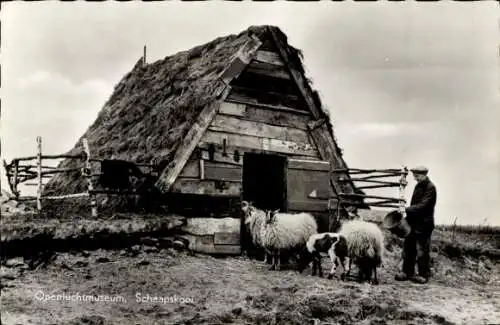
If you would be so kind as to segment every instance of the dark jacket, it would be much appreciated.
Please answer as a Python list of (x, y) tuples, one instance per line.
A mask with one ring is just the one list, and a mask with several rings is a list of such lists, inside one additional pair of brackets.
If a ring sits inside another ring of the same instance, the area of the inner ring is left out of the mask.
[(434, 229), (434, 211), (437, 195), (435, 186), (428, 178), (416, 184), (411, 201), (410, 206), (406, 208), (407, 217), (407, 221), (414, 231), (419, 232)]

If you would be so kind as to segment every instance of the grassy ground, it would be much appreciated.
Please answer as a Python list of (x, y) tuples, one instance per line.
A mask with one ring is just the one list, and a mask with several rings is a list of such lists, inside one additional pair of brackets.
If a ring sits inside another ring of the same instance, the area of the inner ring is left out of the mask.
[[(1, 324), (259, 324), (475, 324), (500, 323), (500, 264), (498, 259), (487, 257), (470, 245), (473, 241), (485, 251), (498, 249), (498, 242), (475, 234), (451, 234), (445, 230), (437, 230), (434, 236), (433, 263), (434, 276), (431, 282), (425, 285), (393, 282), (393, 277), (400, 266), (400, 240), (389, 238), (383, 267), (379, 269), (380, 286), (372, 286), (351, 281), (329, 280), (310, 276), (310, 269), (299, 275), (292, 267), (281, 271), (269, 271), (267, 265), (242, 257), (218, 258), (175, 251), (169, 248), (162, 249), (152, 242), (122, 250), (103, 250), (55, 253), (45, 266), (29, 269), (28, 261), (21, 258), (10, 259), (1, 266), (2, 287), (1, 292)], [(37, 301), (34, 296), (40, 291), (47, 295), (54, 294), (106, 295), (122, 297), (120, 301)], [(142, 298), (147, 296), (187, 298), (186, 302), (176, 301), (158, 302), (136, 300), (138, 292)], [(325, 258), (323, 268), (329, 268), (329, 261)]]

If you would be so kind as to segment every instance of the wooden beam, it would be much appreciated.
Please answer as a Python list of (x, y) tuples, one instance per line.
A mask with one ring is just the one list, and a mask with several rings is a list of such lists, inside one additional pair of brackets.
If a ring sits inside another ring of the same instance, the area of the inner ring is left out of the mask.
[(330, 201), (332, 206), (341, 202), (345, 205), (357, 206), (358, 207), (366, 206), (381, 207), (385, 207), (398, 208), (399, 206), (398, 204), (378, 203), (379, 202), (366, 203), (368, 202), (363, 203), (358, 201), (343, 200), (345, 199), (340, 200), (336, 198), (331, 198)]
[(358, 194), (350, 193), (351, 194), (343, 193), (338, 194), (342, 197), (357, 197), (366, 198), (371, 199), (369, 198), (375, 199), (379, 199), (390, 200), (395, 202), (399, 202), (403, 200), (404, 199), (381, 196), (367, 195), (362, 194)]
[(369, 189), (382, 188), (391, 187), (395, 187), (395, 185), (389, 184), (381, 184), (379, 185), (375, 185), (361, 186), (357, 186), (357, 189), (361, 190), (364, 189)]
[[(42, 155), (42, 159), (82, 159), (83, 156), (81, 154), (79, 155), (75, 155), (62, 154), (58, 155)], [(11, 161), (24, 161), (33, 160), (37, 159), (37, 156), (28, 156), (30, 157), (25, 157), (15, 158)]]
[(173, 193), (194, 194), (216, 196), (219, 197), (239, 197), (241, 193), (242, 189), (242, 183), (240, 182), (215, 181), (211, 180), (205, 180), (186, 178), (182, 178), (178, 177), (171, 189), (172, 194)]
[(219, 108), (219, 114), (223, 114), (233, 116), (237, 116), (242, 117), (246, 116), (246, 105), (244, 104), (234, 103), (226, 101), (222, 103), (221, 104)]
[[(216, 151), (214, 154), (213, 161), (223, 163), (242, 166), (243, 164), (243, 154), (244, 152), (237, 149), (233, 149), (232, 147), (228, 147), (227, 150), (227, 155), (224, 156), (221, 151)], [(201, 160), (206, 161), (210, 161), (210, 157), (208, 152), (207, 150), (200, 147), (201, 150), (202, 148), (201, 155)], [(239, 154), (239, 158), (238, 161), (235, 160), (234, 153), (235, 150), (238, 150)]]
[(273, 52), (269, 51), (259, 50), (256, 54), (255, 60), (261, 62), (275, 65), (280, 66), (284, 66), (284, 62), (281, 59), (278, 53)]
[(326, 122), (326, 119), (322, 118), (322, 119), (312, 121), (308, 123), (308, 129), (312, 131), (313, 130), (322, 125)]
[(37, 174), (38, 178), (37, 197), (37, 211), (41, 211), (42, 207), (41, 200), (43, 186), (42, 179), (42, 140), (41, 136), (37, 136), (36, 140), (37, 142)]
[(91, 173), (92, 175), (90, 157), (91, 159), (90, 149), (88, 141), (86, 138), (82, 138), (82, 143), (84, 150), (84, 155), (85, 159), (84, 166), (84, 171), (86, 171), (88, 175), (84, 176), (87, 182), (87, 191), (89, 194), (90, 203), (91, 211), (91, 216), (93, 217), (97, 217), (97, 201), (95, 195), (93, 195), (94, 187), (92, 181), (91, 175)]
[(223, 163), (214, 162), (206, 161), (204, 164), (204, 179), (211, 180), (231, 181), (236, 182), (242, 182), (242, 177), (243, 171), (241, 166), (236, 166)]
[(306, 143), (309, 142), (309, 137), (306, 131), (298, 129), (285, 127), (275, 126), (263, 123), (244, 120), (234, 117), (221, 115), (217, 115), (209, 126), (209, 130), (214, 131), (231, 133), (245, 135), (270, 138), (274, 139)]
[(17, 201), (33, 201), (37, 200), (37, 197), (35, 196), (20, 196), (15, 199)]
[(235, 93), (231, 93), (226, 102), (234, 103), (239, 104), (244, 104), (250, 106), (262, 108), (279, 111), (302, 115), (307, 116), (311, 116), (310, 112), (306, 110), (300, 110), (280, 105), (274, 105), (266, 104), (258, 102), (255, 98), (242, 95)]
[(41, 172), (41, 175), (50, 175), (59, 173), (70, 172), (81, 171), (82, 168), (81, 167), (77, 168), (79, 167), (75, 168), (65, 168), (53, 169)]
[(385, 184), (399, 187), (399, 182), (382, 181), (376, 180), (370, 180), (354, 178), (349, 178), (351, 179), (341, 179), (338, 181), (343, 182), (351, 182), (349, 181), (360, 182), (373, 183), (380, 184)]
[(292, 111), (276, 110), (271, 109), (257, 106), (250, 105), (246, 105), (246, 116), (242, 118), (254, 121), (267, 123), (267, 124), (285, 127), (291, 127), (306, 131), (308, 131), (307, 124), (310, 120), (310, 116), (306, 114), (303, 114), (303, 111), (296, 112)]
[(205, 164), (203, 159), (199, 159), (199, 165), (200, 175), (200, 179), (203, 180), (205, 179), (205, 174), (204, 172), (205, 168)]
[(285, 79), (289, 80), (291, 77), (287, 70), (286, 70), (281, 66), (277, 66), (277, 65), (260, 62), (253, 60), (248, 66), (245, 71), (245, 73), (252, 73), (266, 76), (279, 79)]
[(248, 65), (255, 54), (255, 53), (262, 43), (257, 37), (252, 36), (252, 38), (247, 42), (239, 50), (229, 65), (221, 74), (221, 79), (228, 85), (233, 79), (238, 77), (241, 73)]
[(317, 157), (318, 153), (313, 145), (307, 143), (303, 143), (266, 138), (242, 135), (224, 133), (220, 132), (208, 131), (202, 136), (201, 143), (203, 144), (207, 143), (222, 144), (224, 139), (226, 139), (229, 146), (234, 146), (246, 148), (257, 149), (264, 151), (274, 152), (297, 155)]
[(305, 108), (299, 96), (293, 95), (293, 94), (273, 92), (235, 85), (232, 86), (232, 91), (228, 97), (228, 100), (236, 102), (253, 104), (255, 105), (262, 104), (277, 107), (280, 105), (293, 109), (300, 111), (302, 110), (306, 112), (303, 114), (309, 114), (311, 113), (302, 108)]
[(304, 160), (292, 158), (288, 159), (288, 169), (294, 169), (311, 170), (324, 171), (328, 172), (330, 168), (330, 164), (328, 161), (324, 161), (318, 160), (319, 161)]
[(332, 172), (337, 173), (343, 173), (347, 172), (351, 174), (361, 174), (380, 173), (387, 173), (401, 175), (401, 170), (395, 169), (368, 169), (348, 168), (339, 168), (337, 169), (333, 169)]
[(262, 43), (258, 38), (252, 36), (240, 49), (236, 55), (232, 63), (221, 74), (220, 78), (223, 82), (218, 92), (217, 100), (204, 108), (180, 145), (175, 154), (172, 163), (162, 173), (155, 185), (163, 192), (168, 192), (174, 183), (179, 174), (211, 122), (216, 115), (220, 105), (229, 94), (231, 89), (228, 85), (243, 70), (238, 62), (249, 63)]
[(364, 201), (368, 204), (391, 204), (395, 203), (395, 200), (394, 199), (386, 200), (382, 200), (378, 199), (378, 201), (372, 201), (368, 202)]
[(122, 195), (137, 195), (138, 193), (137, 191), (133, 190), (126, 190), (122, 191), (118, 190), (105, 190), (97, 189), (93, 189), (88, 191), (90, 195), (97, 194), (103, 194)]
[(63, 195), (55, 196), (42, 196), (42, 199), (45, 200), (54, 200), (70, 198), (83, 197), (89, 196), (89, 193), (85, 192), (86, 193), (80, 193)]

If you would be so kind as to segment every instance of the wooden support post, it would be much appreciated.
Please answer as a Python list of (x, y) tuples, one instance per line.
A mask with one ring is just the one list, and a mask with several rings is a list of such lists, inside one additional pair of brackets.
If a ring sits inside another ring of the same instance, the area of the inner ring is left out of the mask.
[(19, 193), (17, 189), (18, 181), (18, 165), (19, 165), (18, 161), (15, 161), (13, 165), (14, 165), (14, 171), (13, 175), (12, 188), (11, 188), (16, 198), (19, 196)]
[(205, 172), (204, 165), (204, 161), (201, 157), (199, 161), (200, 175), (200, 179), (203, 180), (205, 179), (204, 170)]
[(92, 217), (97, 217), (97, 206), (96, 197), (93, 192), (94, 188), (93, 187), (91, 175), (90, 151), (87, 139), (84, 138), (82, 141), (83, 143), (84, 151), (86, 155), (85, 159), (84, 168), (85, 172), (83, 176), (87, 179), (88, 187), (88, 194), (90, 199), (91, 213)]
[(404, 166), (401, 171), (401, 177), (399, 183), (400, 183), (399, 190), (399, 197), (401, 200), (399, 204), (399, 210), (401, 214), (405, 215), (405, 206), (404, 193), (407, 182), (406, 178), (408, 174), (408, 170), (406, 166)]
[(39, 135), (36, 139), (37, 143), (37, 176), (38, 180), (37, 197), (37, 210), (40, 212), (42, 208), (41, 200), (42, 192), (42, 143), (42, 139)]

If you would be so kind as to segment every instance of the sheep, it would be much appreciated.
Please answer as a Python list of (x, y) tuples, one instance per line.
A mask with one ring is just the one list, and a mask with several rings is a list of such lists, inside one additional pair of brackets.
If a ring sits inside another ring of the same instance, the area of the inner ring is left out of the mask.
[(323, 277), (323, 273), (321, 263), (321, 253), (328, 253), (333, 247), (337, 253), (330, 256), (332, 263), (339, 263), (341, 257), (345, 257), (347, 253), (347, 246), (345, 238), (336, 233), (330, 232), (320, 233), (311, 235), (308, 240), (305, 247), (300, 254), (298, 271), (301, 273), (309, 265), (312, 260), (313, 264), (312, 275), (316, 275), (316, 270), (318, 269), (320, 277)]
[(316, 221), (312, 215), (308, 213), (280, 213), (278, 209), (274, 211), (267, 211), (265, 223), (261, 227), (261, 238), (262, 244), (266, 250), (272, 257), (272, 263), (271, 270), (280, 270), (280, 255), (282, 251), (291, 250), (305, 245), (310, 236), (317, 233), (317, 225)]
[[(251, 202), (246, 201), (242, 201), (242, 209), (244, 213), (245, 217), (244, 222), (246, 227), (250, 232), (252, 239), (253, 244), (259, 247), (263, 248), (261, 238), (261, 229), (266, 217), (266, 212), (262, 210), (255, 208)], [(264, 263), (267, 263), (268, 259), (268, 255), (265, 251)]]
[[(343, 266), (344, 271), (342, 275), (342, 280), (350, 273), (352, 261), (356, 264), (359, 270), (358, 277), (358, 281), (369, 280), (373, 276), (372, 284), (378, 284), (376, 268), (382, 264), (382, 258), (384, 250), (384, 235), (380, 228), (374, 223), (358, 220), (352, 220), (346, 222), (342, 225), (338, 235), (346, 239), (347, 249), (347, 254), (344, 254), (340, 246), (333, 245), (329, 252), (330, 257), (333, 261), (338, 258)], [(337, 263), (333, 263), (332, 268), (327, 278), (331, 279), (336, 269)], [(348, 268), (345, 267), (346, 261), (348, 262)]]

